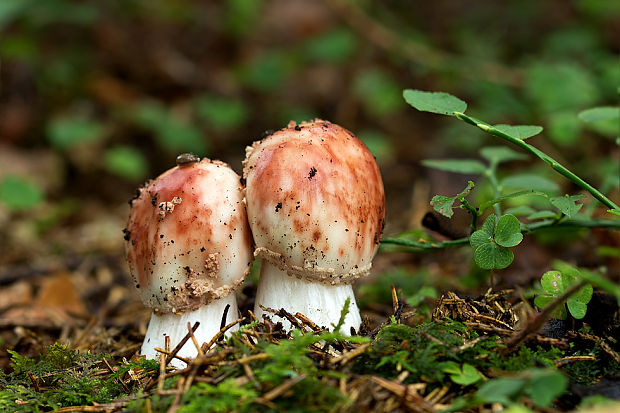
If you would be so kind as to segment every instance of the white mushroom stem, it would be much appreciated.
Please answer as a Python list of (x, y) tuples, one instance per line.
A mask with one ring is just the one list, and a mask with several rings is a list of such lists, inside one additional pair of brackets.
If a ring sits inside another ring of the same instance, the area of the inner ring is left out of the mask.
[[(165, 336), (170, 336), (171, 350), (186, 336), (189, 330), (187, 325), (188, 321), (192, 327), (196, 321), (201, 322), (194, 335), (199, 345), (210, 341), (220, 330), (221, 322), (226, 306), (230, 305), (227, 315), (226, 325), (238, 319), (238, 310), (235, 293), (222, 298), (216, 299), (194, 311), (187, 312), (180, 314), (171, 313), (159, 314), (153, 313), (150, 320), (141, 350), (141, 354), (145, 355), (147, 359), (157, 359), (160, 353), (155, 350), (155, 348), (165, 349)], [(177, 354), (185, 358), (195, 358), (197, 354), (197, 349), (190, 338)], [(171, 365), (178, 368), (185, 367), (185, 363), (176, 358), (171, 361)], [(238, 326), (234, 325), (227, 333), (238, 330)]]
[(261, 322), (265, 313), (275, 322), (281, 321), (286, 330), (290, 330), (293, 326), (285, 319), (277, 317), (261, 309), (258, 303), (262, 304), (264, 307), (276, 310), (283, 308), (293, 315), (298, 312), (304, 315), (319, 326), (326, 327), (331, 331), (339, 318), (347, 298), (351, 299), (349, 309), (340, 332), (347, 335), (351, 335), (351, 326), (358, 332), (361, 324), (361, 317), (356, 302), (352, 286), (348, 284), (331, 285), (307, 281), (288, 275), (283, 271), (266, 261), (262, 261), (261, 273), (257, 290), (255, 314)]

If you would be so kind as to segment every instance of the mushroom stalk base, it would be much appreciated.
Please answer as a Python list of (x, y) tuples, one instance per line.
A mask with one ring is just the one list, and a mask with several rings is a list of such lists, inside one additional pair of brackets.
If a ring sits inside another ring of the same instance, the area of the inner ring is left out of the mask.
[(333, 326), (338, 323), (346, 299), (350, 298), (349, 311), (345, 317), (345, 321), (340, 330), (343, 334), (350, 335), (352, 326), (358, 332), (361, 324), (361, 318), (351, 284), (328, 285), (321, 283), (311, 282), (293, 277), (266, 261), (263, 260), (256, 298), (255, 313), (258, 319), (262, 321), (264, 313), (275, 322), (281, 322), (286, 330), (290, 330), (293, 326), (286, 319), (275, 316), (260, 308), (260, 305), (275, 310), (284, 309), (293, 315), (298, 312), (304, 315), (318, 325), (333, 330)]
[[(226, 306), (230, 305), (227, 315), (226, 324), (230, 323), (238, 318), (238, 310), (235, 293), (231, 293), (226, 297), (214, 300), (196, 310), (179, 314), (171, 313), (159, 314), (153, 313), (150, 320), (141, 350), (141, 354), (145, 355), (147, 359), (157, 359), (160, 353), (155, 350), (156, 347), (165, 349), (165, 336), (170, 336), (171, 350), (188, 334), (188, 321), (192, 327), (196, 321), (201, 322), (194, 334), (199, 345), (210, 341), (220, 330), (221, 321)], [(177, 354), (185, 358), (195, 358), (197, 354), (197, 349), (190, 338)], [(185, 367), (185, 363), (175, 358), (169, 363), (174, 367), (180, 368)], [(227, 332), (238, 329), (237, 324)]]

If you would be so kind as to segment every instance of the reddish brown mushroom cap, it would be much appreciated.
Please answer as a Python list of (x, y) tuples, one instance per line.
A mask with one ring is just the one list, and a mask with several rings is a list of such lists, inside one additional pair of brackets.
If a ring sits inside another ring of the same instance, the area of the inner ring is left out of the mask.
[(137, 197), (131, 201), (132, 206), (125, 234), (130, 271), (145, 305), (161, 312), (181, 312), (194, 310), (214, 299), (228, 295), (241, 283), (247, 274), (252, 260), (251, 235), (247, 220), (240, 177), (223, 162), (206, 160), (198, 162), (180, 163), (140, 189)]
[(248, 148), (244, 168), (248, 216), (259, 255), (291, 274), (306, 279), (334, 284), (348, 282), (367, 273), (377, 250), (383, 227), (385, 210), (384, 189), (379, 169), (374, 158), (362, 142), (346, 129), (326, 121), (317, 120), (298, 125), (294, 123)]

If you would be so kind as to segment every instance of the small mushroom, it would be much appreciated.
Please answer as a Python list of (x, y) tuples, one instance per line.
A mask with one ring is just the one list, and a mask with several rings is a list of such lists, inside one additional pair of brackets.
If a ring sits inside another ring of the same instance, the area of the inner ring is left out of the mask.
[[(208, 342), (218, 331), (227, 306), (226, 323), (236, 320), (238, 312), (234, 291), (242, 282), (248, 273), (253, 259), (251, 238), (239, 176), (226, 163), (183, 156), (177, 165), (145, 185), (131, 202), (131, 209), (127, 227), (124, 231), (127, 256), (131, 275), (144, 304), (153, 310), (141, 351), (148, 358), (157, 358), (155, 347), (164, 348), (164, 337), (170, 335), (172, 346), (176, 345), (188, 332), (187, 323), (201, 322), (194, 334), (199, 343)], [(191, 339), (178, 354), (185, 357), (193, 357), (198, 353)]]
[[(356, 279), (368, 274), (381, 237), (385, 212), (385, 197), (381, 175), (374, 158), (364, 144), (350, 132), (335, 124), (318, 119), (298, 125), (294, 123), (247, 148), (243, 174), (246, 181), (246, 197), (248, 217), (256, 246), (255, 255), (263, 259), (256, 299), (255, 313), (260, 319), (264, 312), (261, 306), (302, 313), (319, 325), (329, 328), (337, 323), (346, 299), (351, 299), (350, 309), (341, 332), (347, 333), (360, 327), (361, 319), (351, 284)], [(290, 329), (290, 324), (284, 319), (283, 324)]]

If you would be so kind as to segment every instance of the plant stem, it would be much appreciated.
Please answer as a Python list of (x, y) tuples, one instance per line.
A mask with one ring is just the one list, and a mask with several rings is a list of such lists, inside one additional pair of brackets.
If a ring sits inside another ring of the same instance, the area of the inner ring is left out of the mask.
[(620, 220), (604, 219), (580, 220), (582, 219), (563, 219), (559, 221), (555, 219), (551, 219), (547, 220), (544, 220), (523, 226), (526, 228), (521, 232), (533, 232), (541, 229), (556, 228), (605, 228), (620, 229)]
[[(566, 219), (559, 221), (550, 219), (523, 226), (522, 232), (529, 233), (541, 230), (553, 228), (605, 228), (620, 229), (620, 220), (609, 220), (605, 219), (589, 220), (577, 220)], [(423, 250), (432, 250), (443, 249), (462, 246), (469, 244), (469, 238), (465, 237), (454, 240), (442, 241), (437, 242), (433, 241), (418, 241), (401, 238), (386, 238), (381, 241), (384, 244), (398, 245), (411, 248)]]
[[(485, 174), (488, 178), (490, 182), (494, 192), (494, 198), (498, 198), (501, 196), (501, 192), (498, 181), (496, 175), (496, 163), (492, 163), (489, 167), (485, 172)], [(502, 215), (501, 209), (499, 203), (493, 204), (494, 211), (499, 220)]]
[(468, 237), (455, 240), (442, 241), (438, 242), (432, 241), (416, 241), (407, 239), (399, 238), (386, 238), (381, 241), (382, 244), (387, 244), (398, 245), (417, 249), (426, 250), (434, 250), (445, 249), (451, 247), (456, 247), (461, 246), (468, 245), (469, 241)]
[(512, 143), (530, 153), (536, 156), (548, 164), (553, 169), (593, 195), (598, 200), (603, 204), (611, 209), (620, 210), (620, 207), (591, 185), (572, 172), (548, 155), (521, 139), (513, 137), (484, 122), (459, 112), (453, 112), (458, 119), (475, 126), (493, 135)]
[(470, 212), (472, 216), (471, 229), (471, 233), (475, 232), (477, 229), (477, 223), (479, 215), (478, 214), (478, 210), (474, 207), (464, 198), (461, 201), (463, 207)]

